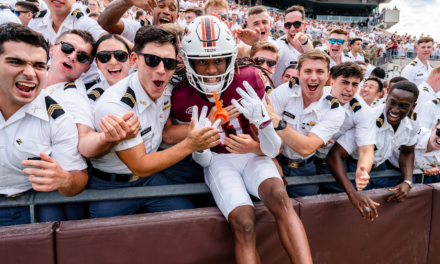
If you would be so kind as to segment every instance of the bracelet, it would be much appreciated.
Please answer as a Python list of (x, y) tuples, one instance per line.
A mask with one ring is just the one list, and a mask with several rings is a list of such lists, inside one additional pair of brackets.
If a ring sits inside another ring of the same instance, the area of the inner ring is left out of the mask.
[(303, 46), (307, 44), (308, 44), (309, 39), (307, 38), (306, 42), (300, 45), (302, 45)]

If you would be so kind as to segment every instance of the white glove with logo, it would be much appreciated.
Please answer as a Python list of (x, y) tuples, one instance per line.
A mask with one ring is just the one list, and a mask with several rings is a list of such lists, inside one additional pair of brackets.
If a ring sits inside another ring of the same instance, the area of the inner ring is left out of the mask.
[(237, 88), (237, 92), (242, 96), (241, 105), (234, 99), (231, 100), (231, 102), (237, 109), (241, 113), (252, 123), (258, 127), (256, 128), (262, 129), (270, 124), (271, 120), (267, 112), (263, 103), (254, 90), (247, 81), (244, 81), (243, 84), (247, 91), (247, 93), (242, 90), (241, 88)]

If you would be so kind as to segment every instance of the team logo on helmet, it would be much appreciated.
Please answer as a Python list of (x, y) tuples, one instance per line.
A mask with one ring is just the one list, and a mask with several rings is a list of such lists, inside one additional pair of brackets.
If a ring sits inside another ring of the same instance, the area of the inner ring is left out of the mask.
[(184, 34), (182, 35), (187, 36), (192, 33), (191, 32), (191, 31), (186, 27), (184, 31)]

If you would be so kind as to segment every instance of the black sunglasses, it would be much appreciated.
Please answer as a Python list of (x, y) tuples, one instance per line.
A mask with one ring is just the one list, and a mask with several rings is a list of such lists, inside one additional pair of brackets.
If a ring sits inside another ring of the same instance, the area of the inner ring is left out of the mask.
[(138, 52), (136, 53), (139, 55), (140, 55), (144, 56), (145, 62), (146, 65), (150, 67), (155, 67), (159, 65), (161, 61), (163, 62), (164, 66), (164, 68), (171, 71), (175, 70), (178, 64), (178, 60), (170, 58), (162, 58), (158, 56), (155, 55)]
[(277, 61), (270, 59), (266, 59), (262, 57), (256, 57), (252, 59), (254, 60), (254, 62), (259, 66), (263, 65), (266, 62), (269, 67), (272, 68), (277, 64)]
[(114, 57), (117, 61), (122, 62), (122, 63), (127, 61), (129, 54), (126, 52), (122, 50), (119, 50), (115, 51), (101, 51), (97, 53), (96, 57), (101, 63), (105, 63), (109, 62), (113, 54)]
[(14, 11), (14, 13), (17, 17), (21, 14), (19, 13), (31, 13), (31, 11)]
[(440, 136), (440, 128), (437, 128), (436, 126), (436, 134), (439, 138)]
[(76, 58), (79, 63), (83, 64), (87, 62), (87, 61), (91, 61), (91, 60), (88, 54), (84, 52), (78, 51), (74, 48), (71, 44), (61, 41), (59, 43), (55, 43), (55, 45), (61, 44), (61, 51), (66, 54), (68, 55), (74, 52), (75, 51), (77, 51), (77, 53)]
[(306, 23), (302, 21), (296, 21), (294, 22), (285, 22), (284, 24), (284, 28), (289, 29), (290, 29), (293, 24), (294, 28), (299, 28), (302, 24)]

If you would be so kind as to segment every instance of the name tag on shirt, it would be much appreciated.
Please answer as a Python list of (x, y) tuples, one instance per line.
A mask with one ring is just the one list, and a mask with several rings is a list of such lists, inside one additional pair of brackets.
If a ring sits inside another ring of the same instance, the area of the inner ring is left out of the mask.
[(151, 131), (151, 126), (147, 128), (141, 132), (141, 136), (143, 136)]
[(286, 111), (284, 111), (283, 114), (293, 119), (295, 119), (295, 115), (292, 114)]
[(418, 74), (417, 73), (417, 77), (425, 75), (422, 73)]

